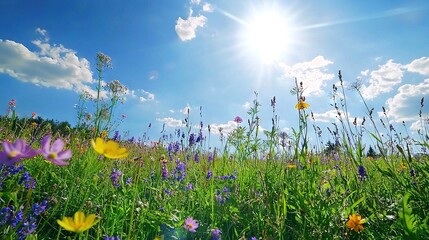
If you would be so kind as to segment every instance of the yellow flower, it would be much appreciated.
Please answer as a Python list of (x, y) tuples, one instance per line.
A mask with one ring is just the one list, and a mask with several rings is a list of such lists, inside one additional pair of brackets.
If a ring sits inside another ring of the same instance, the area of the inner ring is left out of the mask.
[(359, 214), (351, 214), (353, 215), (349, 215), (349, 219), (346, 223), (346, 226), (351, 229), (352, 229), (356, 232), (363, 231), (364, 229), (363, 225), (366, 221), (364, 218), (363, 220)]
[(291, 169), (294, 168), (298, 167), (294, 164), (287, 164), (287, 168)]
[(65, 217), (64, 216), (62, 220), (57, 220), (57, 223), (66, 230), (68, 231), (80, 233), (85, 231), (89, 229), (97, 223), (98, 223), (99, 219), (96, 219), (95, 214), (89, 214), (86, 218), (84, 213), (80, 211), (79, 211), (75, 213), (73, 218), (71, 217)]
[(308, 108), (310, 105), (302, 100), (301, 98), (297, 104), (296, 104), (295, 108), (298, 110), (300, 110)]
[(108, 158), (114, 159), (118, 159), (127, 157), (129, 153), (127, 149), (125, 148), (120, 148), (118, 143), (114, 141), (110, 140), (106, 142), (101, 138), (97, 138), (95, 142), (93, 141), (95, 140), (91, 140), (91, 143), (93, 147), (96, 152), (103, 155)]

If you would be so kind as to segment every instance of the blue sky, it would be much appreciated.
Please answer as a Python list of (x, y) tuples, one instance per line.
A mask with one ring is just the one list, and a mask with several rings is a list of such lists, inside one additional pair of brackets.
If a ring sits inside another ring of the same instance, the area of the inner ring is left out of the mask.
[[(248, 108), (254, 98), (254, 91), (258, 92), (258, 99), (261, 104), (261, 126), (268, 129), (272, 126), (270, 100), (274, 95), (277, 101), (276, 112), (280, 119), (280, 129), (287, 131), (297, 126), (296, 98), (290, 94), (295, 78), (304, 83), (306, 100), (323, 132), (336, 118), (331, 99), (332, 84), (338, 84), (337, 70), (341, 70), (347, 87), (360, 78), (362, 85), (362, 93), (370, 108), (374, 107), (377, 114), (385, 107), (392, 125), (401, 130), (402, 121), (406, 122), (408, 131), (415, 132), (419, 127), (420, 99), (429, 94), (429, 1), (417, 1), (251, 1), (229, 0), (207, 1), (200, 0), (150, 1), (59, 1), (50, 0), (42, 1), (3, 0), (0, 4), (0, 86), (3, 90), (0, 99), (5, 113), (10, 99), (15, 98), (19, 115), (30, 117), (32, 111), (44, 118), (76, 122), (76, 112), (73, 107), (82, 91), (94, 92), (96, 85), (95, 57), (97, 52), (103, 52), (112, 58), (113, 68), (105, 72), (105, 81), (118, 80), (128, 87), (127, 102), (116, 109), (117, 120), (123, 114), (127, 115), (119, 129), (139, 138), (147, 131), (147, 126), (152, 123), (151, 140), (157, 140), (164, 123), (168, 132), (173, 132), (185, 117), (186, 108), (190, 109), (191, 123), (198, 126), (201, 119), (205, 127), (210, 123), (213, 134), (217, 134), (216, 129), (221, 126), (226, 133), (235, 127), (234, 116), (240, 116), (246, 121)], [(365, 106), (355, 91), (346, 90), (351, 119), (365, 116)], [(427, 103), (424, 109), (426, 118), (429, 111)]]

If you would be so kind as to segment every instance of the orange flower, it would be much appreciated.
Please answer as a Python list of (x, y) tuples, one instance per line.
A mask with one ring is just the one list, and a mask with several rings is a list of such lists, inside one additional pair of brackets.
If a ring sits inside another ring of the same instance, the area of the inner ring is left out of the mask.
[(301, 98), (297, 104), (296, 104), (295, 108), (298, 110), (302, 110), (308, 108), (310, 105), (308, 103), (304, 102), (303, 98), (302, 100)]
[(349, 219), (346, 223), (346, 226), (351, 229), (355, 231), (356, 232), (363, 231), (364, 229), (363, 225), (366, 221), (364, 218), (363, 220), (359, 214), (351, 214), (353, 215), (349, 215)]

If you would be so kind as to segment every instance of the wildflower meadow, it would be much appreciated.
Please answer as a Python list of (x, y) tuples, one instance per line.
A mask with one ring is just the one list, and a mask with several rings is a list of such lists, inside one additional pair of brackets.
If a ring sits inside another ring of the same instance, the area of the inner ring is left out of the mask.
[[(337, 120), (326, 129), (321, 129), (314, 120), (309, 99), (305, 98), (305, 86), (296, 78), (296, 86), (290, 92), (296, 96), (295, 103), (277, 103), (275, 97), (263, 105), (272, 107), (271, 129), (262, 129), (258, 114), (262, 106), (255, 91), (253, 105), (246, 116), (237, 116), (234, 120), (238, 125), (231, 133), (215, 135), (201, 121), (196, 128), (186, 117), (185, 126), (170, 133), (164, 131), (157, 141), (149, 141), (144, 137), (129, 138), (114, 130), (120, 122), (115, 120), (114, 108), (122, 102), (126, 88), (119, 81), (103, 82), (103, 72), (109, 68), (110, 58), (100, 52), (97, 56), (98, 94), (94, 99), (84, 93), (78, 98), (76, 126), (37, 118), (35, 113), (29, 118), (17, 116), (18, 101), (10, 100), (7, 113), (0, 118), (0, 233), (1, 239), (205, 239), (429, 239), (429, 159), (426, 152), (429, 147), (429, 122), (426, 113), (420, 112), (422, 126), (417, 138), (397, 132), (390, 123), (383, 106), (368, 106), (362, 97), (367, 114), (354, 119), (347, 113), (347, 99), (340, 71), (338, 84), (333, 86), (331, 102), (338, 115)], [(276, 109), (280, 107), (297, 116), (297, 127), (287, 133), (280, 131)], [(208, 148), (209, 141), (219, 136), (220, 147)], [(378, 111), (384, 111), (384, 118), (375, 116), (373, 107)], [(101, 89), (106, 89), (110, 96), (104, 99), (100, 94)], [(356, 83), (353, 90), (360, 94), (360, 88)], [(322, 138), (322, 131), (327, 132), (330, 138)], [(420, 104), (422, 110), (425, 103), (422, 95)], [(88, 112), (84, 106), (90, 105), (93, 112)]]

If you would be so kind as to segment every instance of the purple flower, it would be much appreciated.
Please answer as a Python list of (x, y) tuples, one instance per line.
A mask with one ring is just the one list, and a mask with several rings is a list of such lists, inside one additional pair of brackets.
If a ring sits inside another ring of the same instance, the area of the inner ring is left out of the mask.
[(52, 145), (50, 145), (51, 139), (51, 135), (47, 135), (42, 138), (41, 143), (41, 148), (39, 152), (45, 159), (57, 165), (62, 166), (67, 165), (70, 163), (64, 161), (72, 158), (72, 153), (70, 149), (62, 151), (65, 145), (64, 141), (59, 138), (58, 138), (54, 141)]
[(213, 172), (210, 170), (209, 170), (206, 177), (207, 179), (211, 179), (213, 175)]
[(131, 185), (131, 181), (132, 181), (131, 177), (128, 177), (126, 181), (126, 185), (128, 186)]
[(25, 183), (24, 184), (26, 189), (34, 189), (37, 183), (35, 179), (31, 177), (29, 173), (27, 172), (25, 172), (22, 176), (18, 183), (19, 184)]
[(221, 240), (221, 233), (222, 233), (220, 229), (216, 228), (217, 229), (212, 229), (211, 232), (211, 239), (214, 240)]
[(3, 150), (0, 154), (0, 164), (4, 164), (10, 166), (11, 166), (22, 161), (22, 159), (32, 158), (37, 155), (37, 151), (33, 150), (24, 140), (20, 139), (18, 139), (15, 143), (11, 143), (6, 141), (2, 142)]
[(360, 181), (362, 181), (366, 179), (368, 175), (367, 176), (366, 170), (364, 166), (360, 165), (358, 168), (358, 173)]
[(196, 232), (196, 230), (199, 226), (198, 221), (194, 220), (192, 217), (188, 217), (185, 221), (183, 227), (190, 232)]
[(195, 134), (193, 133), (191, 133), (189, 137), (189, 146), (193, 146), (195, 143)]
[(105, 235), (103, 240), (121, 240), (119, 236), (114, 236), (110, 237), (107, 235)]
[(238, 124), (242, 123), (242, 121), (243, 121), (241, 117), (237, 116), (234, 118), (234, 122), (236, 122)]
[(168, 169), (167, 168), (163, 166), (162, 169), (162, 177), (164, 180), (168, 178), (169, 172), (168, 174)]
[(112, 170), (110, 176), (112, 183), (115, 186), (113, 187), (118, 187), (120, 186), (119, 182), (120, 178), (122, 175), (122, 171), (118, 169), (117, 171), (115, 168), (112, 168)]

